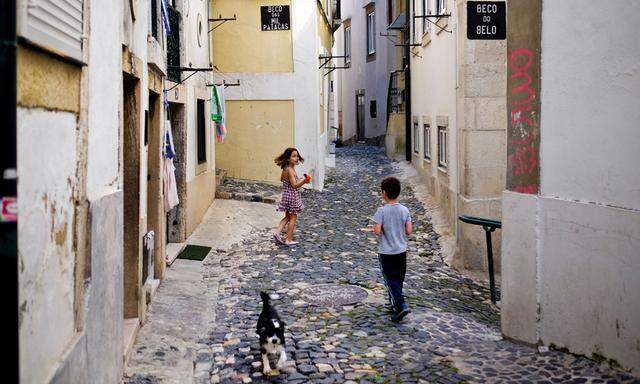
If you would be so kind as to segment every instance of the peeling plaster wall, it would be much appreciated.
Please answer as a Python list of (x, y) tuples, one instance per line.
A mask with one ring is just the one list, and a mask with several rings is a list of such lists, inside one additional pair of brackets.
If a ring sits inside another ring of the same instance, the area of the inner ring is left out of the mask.
[(19, 267), (19, 290), (20, 318), (19, 322), (21, 382), (34, 383), (46, 382), (53, 373), (58, 362), (75, 333), (74, 307), (74, 280), (75, 253), (73, 245), (74, 239), (74, 204), (73, 189), (76, 183), (76, 141), (77, 115), (66, 112), (53, 112), (42, 109), (32, 109), (18, 108), (18, 148), (19, 180), (18, 187), (20, 219), (18, 223)]

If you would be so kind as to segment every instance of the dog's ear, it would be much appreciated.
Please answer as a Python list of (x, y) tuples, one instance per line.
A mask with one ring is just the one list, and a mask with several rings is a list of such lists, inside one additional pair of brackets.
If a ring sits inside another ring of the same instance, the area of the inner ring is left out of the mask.
[(257, 331), (258, 334), (260, 334), (266, 331), (266, 329), (263, 325), (262, 327), (259, 327)]

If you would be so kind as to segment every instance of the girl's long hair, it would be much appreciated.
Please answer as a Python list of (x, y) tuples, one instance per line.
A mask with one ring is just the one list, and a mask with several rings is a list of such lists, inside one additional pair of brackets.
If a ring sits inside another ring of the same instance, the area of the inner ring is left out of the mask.
[(299, 152), (296, 148), (290, 147), (285, 150), (281, 155), (277, 157), (274, 161), (277, 165), (283, 169), (287, 166), (289, 165), (289, 159), (290, 159), (293, 152), (295, 150), (298, 154), (299, 160), (302, 164), (304, 162), (304, 158), (300, 155), (300, 150)]

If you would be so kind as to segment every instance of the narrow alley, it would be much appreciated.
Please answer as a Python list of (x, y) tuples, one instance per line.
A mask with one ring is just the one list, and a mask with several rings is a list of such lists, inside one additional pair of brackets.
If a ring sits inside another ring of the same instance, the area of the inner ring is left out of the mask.
[[(424, 209), (409, 186), (403, 185), (400, 201), (411, 210), (415, 231), (410, 240), (405, 291), (412, 313), (400, 324), (391, 323), (385, 304), (385, 291), (379, 271), (374, 234), (363, 230), (372, 225), (371, 216), (380, 204), (379, 183), (386, 176), (397, 174), (398, 170), (379, 148), (356, 145), (337, 149), (336, 167), (328, 171), (324, 191), (307, 190), (302, 194), (306, 209), (301, 216), (296, 237), (301, 242), (296, 247), (276, 246), (272, 240), (272, 228), (256, 231), (231, 247), (212, 249), (203, 263), (202, 294), (188, 296), (192, 302), (181, 302), (181, 309), (198, 308), (206, 312), (197, 316), (201, 334), (192, 336), (198, 349), (192, 355), (193, 361), (180, 362), (195, 368), (195, 383), (274, 382), (301, 383), (439, 383), (475, 382), (586, 383), (638, 383), (637, 379), (589, 359), (553, 350), (537, 349), (504, 340), (501, 335), (498, 309), (490, 303), (488, 289), (447, 266), (442, 260), (438, 238)], [(156, 294), (145, 329), (157, 330), (158, 334), (138, 338), (144, 342), (154, 337), (161, 341), (153, 345), (134, 345), (125, 374), (125, 384), (181, 382), (179, 378), (171, 380), (156, 371), (150, 373), (149, 366), (164, 367), (168, 372), (179, 363), (166, 361), (171, 351), (183, 347), (171, 345), (163, 335), (167, 324), (159, 325), (156, 316), (167, 290), (165, 283)], [(286, 326), (286, 350), (289, 360), (282, 370), (269, 377), (263, 375), (259, 344), (255, 328), (261, 305), (259, 293), (262, 289), (267, 291)], [(258, 203), (243, 202), (247, 207)], [(176, 307), (163, 310), (176, 312)], [(242, 226), (241, 219), (233, 225)]]

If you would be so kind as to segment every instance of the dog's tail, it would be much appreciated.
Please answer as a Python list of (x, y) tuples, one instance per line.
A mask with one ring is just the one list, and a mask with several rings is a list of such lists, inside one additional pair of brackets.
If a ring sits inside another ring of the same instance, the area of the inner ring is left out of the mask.
[(269, 305), (270, 297), (266, 292), (262, 291), (261, 290), (260, 295), (263, 303), (263, 307), (265, 307)]

